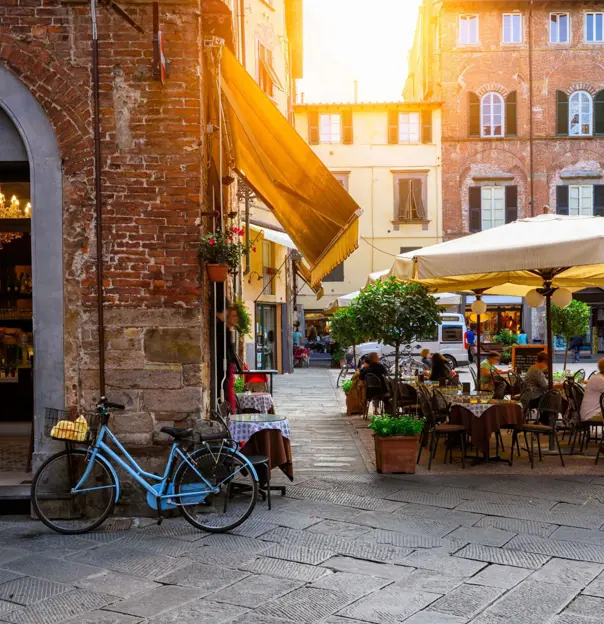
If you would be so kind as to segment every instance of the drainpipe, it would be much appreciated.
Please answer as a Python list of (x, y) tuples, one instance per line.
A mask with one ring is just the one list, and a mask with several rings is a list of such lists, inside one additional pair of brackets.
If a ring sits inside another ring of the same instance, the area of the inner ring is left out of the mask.
[(528, 32), (529, 46), (528, 50), (529, 62), (529, 154), (530, 186), (530, 217), (534, 216), (534, 164), (533, 141), (533, 33), (532, 26), (533, 0), (530, 0), (528, 22)]
[(245, 28), (245, 0), (239, 0), (239, 13), (240, 23), (239, 27), (240, 31), (241, 53), (241, 63), (244, 68), (246, 68), (246, 51)]
[(101, 171), (100, 130), (100, 91), (99, 68), (99, 54), (96, 9), (96, 0), (91, 0), (92, 41), (93, 65), (93, 119), (94, 141), (94, 155), (95, 169), (94, 173), (95, 195), (97, 272), (97, 298), (98, 332), (99, 378), (99, 385), (100, 397), (105, 395), (105, 351), (104, 328), (103, 287), (103, 257), (102, 234)]

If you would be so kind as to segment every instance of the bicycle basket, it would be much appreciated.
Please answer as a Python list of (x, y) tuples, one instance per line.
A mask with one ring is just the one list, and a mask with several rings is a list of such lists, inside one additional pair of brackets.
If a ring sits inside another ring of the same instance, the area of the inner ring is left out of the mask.
[(99, 415), (94, 413), (85, 414), (74, 411), (68, 411), (52, 408), (46, 408), (45, 413), (45, 417), (44, 432), (46, 436), (56, 440), (71, 442), (91, 442), (95, 437), (99, 427), (100, 419)]

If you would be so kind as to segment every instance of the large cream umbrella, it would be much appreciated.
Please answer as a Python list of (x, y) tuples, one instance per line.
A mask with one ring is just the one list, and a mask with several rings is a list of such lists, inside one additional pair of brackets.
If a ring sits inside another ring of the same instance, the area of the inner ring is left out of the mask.
[[(486, 292), (496, 294), (518, 294), (521, 287), (529, 289), (525, 294), (528, 305), (536, 307), (546, 302), (549, 364), (552, 372), (553, 341), (551, 327), (551, 301), (562, 307), (570, 303), (572, 290), (596, 286), (604, 286), (604, 219), (600, 217), (544, 214), (537, 217), (524, 219), (457, 239), (397, 256), (390, 273), (402, 280), (416, 280), (438, 291), (473, 291), (480, 295)], [(477, 300), (473, 305), (478, 315), (482, 308)]]

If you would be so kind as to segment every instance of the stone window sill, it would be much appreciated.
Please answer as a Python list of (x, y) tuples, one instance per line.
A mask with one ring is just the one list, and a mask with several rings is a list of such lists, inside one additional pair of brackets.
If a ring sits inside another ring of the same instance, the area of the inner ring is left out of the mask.
[(422, 225), (426, 225), (430, 223), (430, 220), (426, 219), (411, 219), (407, 220), (395, 220), (391, 221), (392, 224), (396, 226), (396, 225), (415, 224)]

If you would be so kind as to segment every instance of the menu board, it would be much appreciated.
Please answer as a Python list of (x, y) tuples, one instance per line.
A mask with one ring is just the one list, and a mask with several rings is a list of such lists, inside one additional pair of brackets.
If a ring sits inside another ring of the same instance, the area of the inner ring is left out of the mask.
[(514, 345), (512, 348), (512, 367), (515, 372), (520, 375), (523, 375), (536, 361), (537, 356), (540, 352), (547, 351), (547, 346), (542, 344), (532, 344), (530, 345)]

